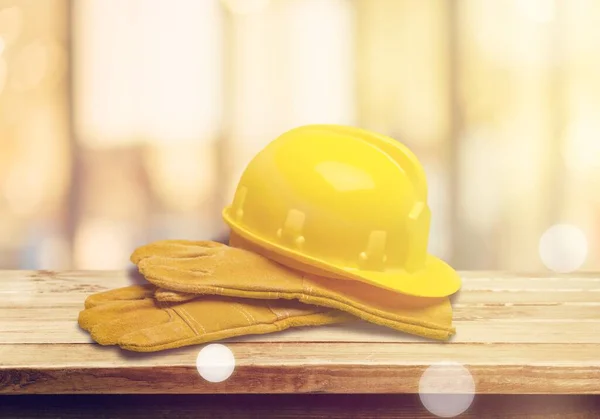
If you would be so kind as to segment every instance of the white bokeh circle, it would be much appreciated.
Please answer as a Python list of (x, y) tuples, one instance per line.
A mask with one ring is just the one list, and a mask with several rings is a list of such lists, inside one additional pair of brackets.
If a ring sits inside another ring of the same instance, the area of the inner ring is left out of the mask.
[(235, 358), (232, 352), (227, 346), (220, 344), (210, 344), (201, 349), (197, 357), (196, 362), (197, 369), (202, 378), (210, 382), (216, 383), (224, 381), (231, 376), (235, 368)]
[(539, 243), (539, 254), (543, 264), (549, 269), (558, 273), (568, 273), (573, 272), (580, 268), (585, 262), (588, 252), (588, 244), (584, 233), (576, 226), (565, 224), (558, 224), (552, 226), (545, 231), (541, 237)]
[(432, 365), (426, 369), (419, 381), (419, 397), (424, 407), (431, 413), (439, 417), (455, 417), (463, 413), (469, 408), (473, 401), (475, 393), (475, 385), (474, 380), (468, 369), (459, 363), (451, 362), (441, 362)]

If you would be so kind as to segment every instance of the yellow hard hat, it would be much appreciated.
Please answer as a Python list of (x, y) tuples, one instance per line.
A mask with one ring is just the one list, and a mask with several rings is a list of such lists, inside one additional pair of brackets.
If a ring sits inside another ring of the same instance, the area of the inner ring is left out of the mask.
[(460, 276), (449, 265), (427, 252), (430, 223), (430, 212), (427, 202), (427, 188), (424, 170), (414, 154), (402, 144), (388, 137), (353, 127), (334, 125), (306, 125), (286, 132), (267, 145), (252, 159), (242, 174), (232, 204), (223, 209), (223, 218), (232, 230), (232, 235), (248, 242), (263, 255), (292, 268), (333, 278), (359, 280), (372, 285), (405, 294), (424, 297), (444, 297), (456, 292), (461, 286)]

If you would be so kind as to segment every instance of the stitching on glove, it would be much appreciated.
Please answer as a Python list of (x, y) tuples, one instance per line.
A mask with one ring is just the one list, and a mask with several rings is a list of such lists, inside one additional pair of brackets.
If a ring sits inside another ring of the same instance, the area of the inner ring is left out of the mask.
[(233, 308), (234, 308), (245, 318), (249, 325), (253, 323), (252, 322), (248, 316), (246, 312), (245, 312), (240, 308), (238, 304), (234, 303), (232, 303)]
[(279, 314), (272, 308), (269, 301), (265, 301), (267, 307), (273, 315), (275, 315), (277, 321), (281, 319)]
[(252, 314), (246, 310), (243, 306), (238, 304), (238, 308), (244, 313), (245, 313), (251, 318), (253, 322), (256, 322), (256, 320)]
[[(360, 310), (350, 305), (326, 296), (320, 296), (311, 294), (305, 287), (305, 294), (310, 295), (316, 302), (311, 302), (306, 300), (306, 295), (296, 292), (280, 292), (282, 297), (288, 299), (296, 299), (304, 303), (310, 303), (318, 305), (323, 305), (332, 309), (330, 302), (344, 307), (342, 310), (357, 316), (360, 311), (372, 316), (388, 320), (396, 323), (400, 322), (406, 325), (411, 325), (426, 329), (433, 331), (442, 331), (449, 335), (453, 335), (455, 330), (453, 327), (449, 328), (424, 320), (401, 316), (395, 317), (388, 316), (388, 313), (368, 309), (364, 310)], [(263, 298), (269, 291), (243, 289), (231, 287), (222, 287), (223, 290), (232, 291), (240, 291), (247, 294), (253, 294), (259, 298)], [(214, 286), (211, 285), (207, 286), (200, 286), (194, 291), (202, 294), (232, 296), (238, 297), (240, 295), (220, 294), (217, 293)], [(171, 282), (166, 283), (160, 278), (148, 274), (145, 276), (152, 278), (156, 285), (163, 287), (168, 286), (171, 288), (178, 283)], [(176, 268), (169, 268), (185, 274), (186, 271)], [(185, 288), (182, 288), (177, 291), (188, 292)], [(302, 282), (304, 288), (304, 276), (302, 276)], [(313, 287), (309, 287), (311, 292)], [(184, 287), (188, 284), (183, 283)], [(397, 329), (402, 331), (402, 328)]]
[(173, 307), (172, 310), (179, 315), (179, 316), (190, 328), (196, 335), (200, 334), (196, 328), (196, 327), (193, 326), (198, 326), (202, 331), (205, 335), (206, 334), (206, 330), (205, 329), (201, 324), (196, 321), (187, 313), (183, 307)]

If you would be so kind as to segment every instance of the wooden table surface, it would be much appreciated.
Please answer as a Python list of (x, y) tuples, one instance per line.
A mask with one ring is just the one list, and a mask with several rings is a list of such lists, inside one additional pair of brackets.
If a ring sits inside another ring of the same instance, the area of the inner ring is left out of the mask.
[(443, 343), (428, 340), (365, 323), (288, 330), (280, 333), (236, 338), (221, 342), (230, 348), (236, 359), (235, 371), (230, 378), (220, 383), (207, 382), (198, 373), (195, 362), (202, 345), (157, 353), (141, 354), (95, 344), (77, 325), (77, 316), (89, 294), (141, 282), (138, 275), (125, 271), (0, 271), (0, 394), (58, 395), (63, 394), (214, 394), (251, 393), (256, 395), (289, 393), (366, 394), (417, 394), (421, 375), (429, 366), (441, 362), (456, 362), (466, 367), (473, 377), (477, 395), (599, 395), (600, 389), (600, 275), (591, 273), (572, 275), (520, 275), (498, 272), (462, 272), (463, 288), (453, 299), (454, 321), (457, 333), (451, 341)]
[(417, 393), (419, 378), (427, 367), (438, 362), (450, 361), (464, 365), (474, 377), (477, 394), (600, 394), (600, 275), (540, 276), (511, 275), (502, 273), (462, 273), (465, 285), (453, 301), (456, 336), (448, 343), (435, 342), (365, 323), (288, 330), (280, 333), (223, 340), (237, 359), (234, 374), (223, 383), (207, 383), (198, 374), (195, 363), (200, 346), (148, 354), (140, 354), (97, 345), (77, 325), (77, 317), (85, 298), (90, 294), (139, 282), (139, 277), (124, 271), (80, 272), (0, 271), (0, 393), (46, 394), (75, 393), (349, 393)]

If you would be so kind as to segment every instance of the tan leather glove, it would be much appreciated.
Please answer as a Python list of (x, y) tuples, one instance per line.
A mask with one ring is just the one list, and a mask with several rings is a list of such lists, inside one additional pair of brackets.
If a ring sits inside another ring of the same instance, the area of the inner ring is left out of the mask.
[(212, 295), (199, 297), (183, 303), (176, 304), (157, 301), (153, 297), (157, 287), (150, 284), (131, 286), (90, 295), (85, 302), (85, 309), (80, 312), (78, 321), (81, 328), (89, 332), (92, 338), (101, 345), (118, 345), (124, 349), (139, 352), (152, 352), (209, 342), (237, 336), (269, 333), (284, 330), (292, 327), (324, 325), (356, 320), (350, 315), (334, 310), (302, 304), (298, 301), (280, 300), (256, 300), (233, 298)]
[(163, 240), (137, 248), (130, 258), (147, 280), (160, 288), (156, 293), (156, 298), (165, 301), (182, 301), (194, 295), (217, 295), (255, 299), (295, 299), (307, 304), (337, 309), (370, 322), (412, 334), (439, 340), (447, 340), (456, 332), (452, 324), (452, 308), (448, 298), (420, 298), (395, 293), (356, 281), (326, 278), (302, 273), (285, 267), (253, 252), (209, 241)]

